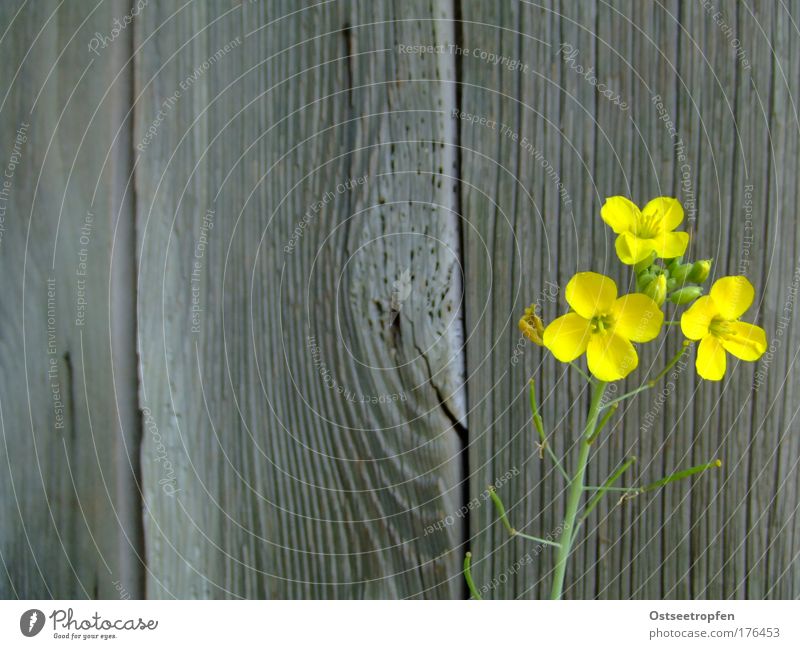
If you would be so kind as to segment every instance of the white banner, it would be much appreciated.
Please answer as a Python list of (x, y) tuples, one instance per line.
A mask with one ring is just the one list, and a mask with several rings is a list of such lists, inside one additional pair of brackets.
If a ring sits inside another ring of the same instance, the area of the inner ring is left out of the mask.
[(402, 601), (95, 601), (0, 601), (0, 647), (90, 646), (97, 643), (117, 647), (182, 647), (193, 640), (207, 646), (258, 642), (260, 646), (342, 646), (384, 649), (461, 644), (472, 647), (539, 647), (543, 646), (630, 647), (728, 647), (800, 647), (800, 603), (793, 601), (578, 601), (572, 602), (508, 601)]

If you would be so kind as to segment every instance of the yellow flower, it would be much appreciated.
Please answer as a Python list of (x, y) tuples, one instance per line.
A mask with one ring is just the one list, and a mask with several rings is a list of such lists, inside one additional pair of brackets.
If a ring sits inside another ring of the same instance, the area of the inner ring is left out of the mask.
[(603, 381), (621, 380), (638, 366), (638, 356), (631, 342), (646, 342), (655, 338), (661, 329), (664, 316), (657, 304), (644, 294), (634, 293), (618, 298), (616, 285), (611, 278), (592, 272), (580, 272), (571, 279), (566, 288), (566, 299), (573, 311), (556, 319), (545, 329), (543, 337), (544, 344), (561, 362), (571, 362), (586, 352), (589, 369), (594, 376)]
[(701, 297), (681, 316), (681, 329), (688, 339), (701, 341), (697, 351), (696, 368), (699, 375), (704, 379), (718, 381), (723, 377), (726, 369), (726, 351), (744, 361), (757, 361), (766, 350), (767, 346), (766, 332), (760, 327), (737, 320), (752, 304), (755, 292), (751, 283), (744, 276), (729, 276), (717, 280), (712, 287), (709, 295)]
[(540, 346), (544, 345), (542, 337), (544, 329), (543, 322), (536, 314), (536, 305), (534, 304), (525, 309), (523, 317), (519, 321), (518, 326), (522, 333), (530, 340)]
[(644, 260), (654, 251), (659, 258), (671, 258), (683, 255), (688, 245), (689, 233), (672, 231), (684, 220), (684, 210), (677, 198), (661, 197), (650, 200), (641, 212), (636, 204), (621, 196), (615, 196), (607, 199), (601, 210), (601, 217), (612, 229), (618, 235), (615, 246), (619, 259), (625, 264), (634, 265)]

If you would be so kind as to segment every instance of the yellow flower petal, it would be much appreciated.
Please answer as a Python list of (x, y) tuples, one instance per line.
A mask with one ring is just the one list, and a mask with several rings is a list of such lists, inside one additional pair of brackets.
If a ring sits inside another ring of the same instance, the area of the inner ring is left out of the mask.
[(727, 320), (734, 320), (738, 318), (749, 308), (753, 301), (755, 293), (752, 285), (745, 276), (730, 276), (721, 278), (715, 282), (710, 291), (710, 295), (714, 302), (721, 316)]
[(616, 234), (620, 234), (633, 229), (639, 214), (639, 210), (638, 206), (628, 199), (622, 196), (615, 196), (607, 198), (601, 209), (601, 217), (607, 225), (609, 225)]
[(622, 379), (638, 366), (638, 356), (635, 349), (631, 343), (623, 337), (613, 332), (591, 334), (587, 350), (587, 360), (589, 369), (593, 375), (602, 381), (613, 381)]
[(543, 334), (544, 344), (560, 362), (571, 362), (585, 352), (588, 343), (591, 330), (589, 321), (576, 313), (569, 313), (556, 319), (548, 325)]
[(633, 293), (621, 297), (616, 300), (612, 309), (612, 315), (614, 323), (614, 331), (629, 340), (637, 342), (647, 342), (654, 339), (660, 332), (664, 319), (664, 315), (656, 302), (646, 295), (638, 293)]
[(609, 312), (617, 296), (617, 287), (613, 280), (603, 275), (592, 272), (582, 272), (574, 275), (567, 285), (565, 296), (567, 301), (574, 311), (588, 320), (601, 313)]
[(699, 375), (706, 380), (717, 381), (721, 380), (724, 375), (726, 367), (726, 353), (720, 341), (714, 335), (709, 335), (703, 338), (698, 348), (696, 360), (696, 368)]
[(642, 214), (646, 217), (656, 216), (660, 219), (662, 227), (666, 231), (674, 230), (683, 220), (684, 216), (684, 211), (682, 205), (676, 198), (668, 197), (658, 197), (648, 202), (642, 210)]
[(766, 334), (763, 328), (752, 324), (737, 321), (727, 323), (725, 335), (721, 337), (721, 343), (724, 349), (740, 359), (747, 361), (757, 361), (767, 349), (767, 341)]
[(664, 232), (653, 239), (653, 246), (660, 258), (671, 258), (683, 255), (687, 248), (689, 243), (689, 235), (685, 232)]
[(623, 232), (616, 240), (615, 247), (619, 258), (624, 264), (631, 265), (638, 263), (648, 257), (655, 248), (653, 240), (647, 239), (640, 239), (630, 232)]
[(681, 328), (684, 335), (691, 340), (700, 340), (709, 334), (709, 326), (713, 318), (720, 315), (712, 299), (708, 296), (702, 296), (695, 301), (689, 309), (682, 314), (681, 319)]

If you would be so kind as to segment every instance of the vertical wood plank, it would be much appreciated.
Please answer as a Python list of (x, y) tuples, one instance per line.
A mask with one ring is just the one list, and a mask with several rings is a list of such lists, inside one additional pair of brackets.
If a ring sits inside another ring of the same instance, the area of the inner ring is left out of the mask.
[[(0, 350), (0, 425), (2, 429), (0, 493), (0, 596), (36, 599), (142, 597), (142, 538), (138, 491), (138, 423), (135, 412), (135, 369), (129, 284), (120, 284), (120, 271), (130, 280), (133, 255), (131, 194), (130, 123), (125, 119), (130, 100), (130, 32), (91, 52), (88, 45), (96, 33), (108, 34), (115, 20), (130, 11), (126, 2), (106, 2), (96, 7), (78, 3), (5, 3), (0, 12), (4, 32), (0, 137), (4, 184), (0, 253), (3, 323)], [(119, 295), (112, 304), (108, 299), (111, 292)]]
[[(453, 56), (401, 50), (400, 46), (452, 41), (451, 3), (327, 3), (304, 7), (278, 2), (223, 6), (196, 3), (174, 14), (166, 7), (153, 8), (138, 32), (136, 138), (142, 141), (161, 110), (168, 114), (141, 154), (137, 178), (140, 260), (139, 303), (142, 403), (146, 410), (143, 457), (150, 597), (459, 597), (464, 589), (461, 577), (462, 429), (464, 416), (459, 223), (456, 211), (454, 132), (449, 115), (455, 96)], [(219, 49), (241, 38), (171, 105), (182, 80)], [(195, 254), (208, 212), (213, 223), (202, 258)], [(158, 444), (174, 473), (166, 475)], [(192, 300), (201, 311), (193, 321)]]

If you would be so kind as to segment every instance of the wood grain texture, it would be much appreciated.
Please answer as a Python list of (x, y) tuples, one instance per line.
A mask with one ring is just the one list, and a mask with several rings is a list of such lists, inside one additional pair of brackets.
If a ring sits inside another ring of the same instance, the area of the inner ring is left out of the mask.
[(0, 346), (0, 405), (3, 442), (0, 446), (0, 549), (4, 570), (0, 571), (0, 596), (28, 598), (106, 598), (141, 596), (143, 581), (141, 523), (135, 477), (138, 470), (138, 429), (134, 405), (136, 387), (131, 297), (131, 195), (125, 192), (130, 175), (130, 130), (125, 124), (131, 78), (125, 64), (131, 53), (130, 42), (122, 38), (96, 56), (86, 47), (95, 32), (107, 33), (114, 19), (128, 11), (124, 2), (105, 3), (95, 9), (88, 4), (45, 2), (4, 4), (0, 21), (4, 29), (0, 134), (2, 175), (5, 182), (0, 258), (2, 294), (2, 342)]
[[(487, 598), (547, 598), (554, 555), (506, 534), (486, 496), (495, 484), (517, 529), (537, 536), (557, 535), (564, 507), (564, 482), (534, 446), (526, 383), (534, 375), (551, 447), (569, 458), (589, 403), (585, 380), (522, 338), (515, 324), (526, 306), (536, 301), (546, 321), (566, 311), (562, 288), (576, 271), (596, 269), (633, 288), (616, 259), (613, 236), (598, 217), (605, 197), (622, 193), (641, 203), (658, 194), (677, 195), (685, 205), (694, 258), (714, 257), (717, 275), (744, 273), (754, 282), (758, 301), (746, 316), (765, 328), (773, 346), (758, 364), (735, 363), (720, 385), (697, 380), (692, 356), (656, 390), (625, 403), (597, 443), (587, 480), (598, 484), (627, 456), (639, 459), (623, 484), (642, 485), (672, 471), (720, 457), (724, 468), (620, 505), (611, 497), (597, 508), (579, 538), (564, 588), (568, 598), (795, 598), (800, 596), (798, 380), (800, 252), (797, 216), (800, 144), (800, 3), (668, 0), (649, 3), (463, 0), (149, 3), (96, 54), (87, 46), (135, 6), (117, 1), (96, 3), (16, 2), (1, 7), (0, 174), (19, 156), (0, 223), (0, 431), (0, 597), (303, 598), (460, 598), (466, 595), (460, 569), (465, 550), (473, 551), (475, 579)], [(676, 330), (643, 352), (627, 387), (636, 386), (677, 352), (682, 339)], [(56, 427), (53, 384), (63, 405), (64, 428)], [(82, 289), (87, 301), (85, 323), (75, 323)], [(85, 243), (80, 231), (90, 210), (96, 220)], [(86, 287), (76, 281), (86, 248)]]
[[(143, 455), (150, 597), (459, 597), (461, 593), (461, 520), (426, 535), (426, 528), (455, 513), (462, 500), (459, 422), (464, 416), (459, 232), (454, 181), (454, 133), (445, 111), (455, 103), (453, 58), (403, 56), (393, 50), (393, 43), (423, 43), (451, 38), (453, 25), (447, 4), (333, 3), (303, 8), (284, 2), (222, 7), (194, 4), (174, 14), (166, 7), (146, 12), (137, 34), (136, 142), (141, 142), (163, 104), (197, 68), (227, 42), (242, 40), (179, 96), (138, 162), (139, 302), (142, 407), (146, 409)], [(206, 210), (215, 212), (202, 259), (196, 253)], [(193, 287), (202, 312), (193, 331)], [(339, 187), (359, 177), (353, 189)]]
[[(690, 254), (715, 258), (717, 275), (744, 273), (753, 281), (761, 301), (750, 312), (783, 351), (756, 364), (733, 363), (728, 379), (718, 386), (696, 380), (691, 362), (662, 388), (671, 394), (665, 403), (655, 390), (624, 407), (625, 425), (610, 426), (592, 460), (589, 481), (599, 482), (628, 454), (640, 458), (633, 484), (644, 484), (676, 469), (721, 457), (725, 469), (616, 507), (614, 498), (598, 509), (576, 551), (567, 579), (568, 598), (652, 598), (797, 597), (798, 582), (796, 505), (798, 484), (794, 383), (797, 322), (792, 317), (798, 265), (796, 220), (789, 216), (796, 201), (797, 102), (796, 53), (786, 46), (798, 8), (718, 2), (712, 12), (699, 3), (462, 3), (463, 46), (501, 54), (529, 65), (532, 73), (513, 73), (475, 58), (464, 60), (462, 109), (501, 121), (532, 144), (563, 180), (572, 202), (566, 203), (549, 175), (515, 142), (491, 130), (462, 124), (464, 213), (474, 230), (466, 235), (467, 330), (481, 329), (468, 346), (469, 402), (492, 404), (469, 412), (471, 486), (474, 493), (510, 466), (526, 466), (525, 476), (500, 490), (516, 526), (540, 537), (557, 528), (562, 510), (546, 507), (559, 492), (559, 476), (535, 456), (525, 386), (528, 375), (542, 382), (543, 413), (557, 451), (568, 450), (588, 403), (582, 380), (529, 347), (523, 363), (514, 363), (518, 338), (513, 319), (529, 302), (540, 301), (546, 321), (566, 309), (562, 296), (556, 308), (548, 301), (548, 281), (563, 287), (575, 270), (600, 269), (629, 287), (614, 263), (613, 238), (597, 216), (605, 196), (623, 193), (642, 203), (659, 194), (678, 195), (687, 207), (687, 224), (695, 233)], [(479, 583), (494, 597), (546, 597), (552, 558), (508, 537), (487, 507), (471, 527)], [(680, 337), (672, 333), (654, 353), (641, 354), (640, 367), (627, 384), (634, 386), (676, 352)], [(599, 94), (584, 74), (589, 69), (628, 103), (627, 111)], [(489, 271), (481, 243), (484, 238), (493, 242)], [(508, 567), (530, 555), (532, 559), (512, 574)], [(497, 202), (495, 207), (467, 183), (473, 183)], [(737, 37), (750, 68), (731, 43)], [(642, 425), (659, 412), (655, 425)]]

